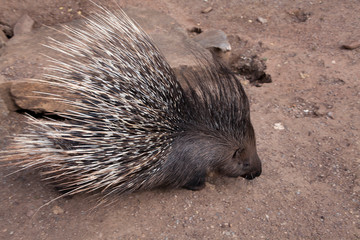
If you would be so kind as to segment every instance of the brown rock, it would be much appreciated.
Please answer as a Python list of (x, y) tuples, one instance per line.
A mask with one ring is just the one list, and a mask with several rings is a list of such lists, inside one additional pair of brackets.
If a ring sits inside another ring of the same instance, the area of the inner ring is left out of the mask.
[(353, 50), (360, 47), (360, 42), (354, 42), (347, 44), (343, 44), (341, 47), (342, 49)]
[(20, 81), (12, 84), (10, 90), (11, 95), (17, 106), (23, 109), (34, 111), (35, 113), (48, 112), (66, 111), (67, 109), (71, 109), (68, 105), (61, 101), (56, 99), (56, 95), (53, 99), (48, 98), (48, 93), (57, 95), (57, 94), (61, 95), (61, 98), (68, 99), (72, 99), (71, 94), (67, 93), (60, 89), (54, 87), (47, 84), (29, 80), (30, 81)]
[(176, 20), (167, 15), (155, 10), (138, 8), (134, 7), (130, 7), (125, 9), (126, 14), (136, 21), (146, 33), (150, 35), (156, 45), (164, 55), (169, 64), (173, 69), (177, 69), (183, 66), (187, 66), (194, 67), (198, 65), (198, 62), (196, 58), (189, 49), (196, 49), (201, 55), (208, 56), (209, 52), (190, 39), (188, 37), (186, 30), (182, 28)]

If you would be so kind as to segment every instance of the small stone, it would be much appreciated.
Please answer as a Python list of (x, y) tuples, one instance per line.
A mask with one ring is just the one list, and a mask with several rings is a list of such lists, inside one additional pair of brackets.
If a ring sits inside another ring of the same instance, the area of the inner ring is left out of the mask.
[(334, 116), (333, 112), (328, 112), (327, 115), (329, 118), (334, 119)]
[(209, 7), (201, 11), (201, 13), (208, 13), (212, 11), (214, 9), (211, 7)]
[(295, 20), (298, 22), (304, 22), (308, 20), (311, 14), (311, 13), (303, 11), (305, 10), (300, 9), (297, 10), (291, 13), (290, 14), (294, 16)]
[(219, 225), (221, 226), (219, 227), (225, 228), (229, 228), (231, 225), (228, 223), (224, 223)]
[(33, 210), (29, 210), (26, 214), (29, 218), (33, 216), (34, 215), (34, 211)]
[(274, 124), (274, 129), (279, 130), (284, 130), (285, 129), (282, 123), (280, 122)]
[(61, 207), (57, 206), (54, 206), (53, 209), (52, 208), (54, 214), (57, 215), (65, 213), (64, 212), (64, 211)]
[(309, 76), (309, 74), (304, 73), (300, 72), (299, 74), (302, 79), (308, 78)]
[(268, 22), (267, 19), (260, 17), (259, 18), (258, 16), (257, 21), (263, 24), (267, 23)]
[(229, 236), (231, 235), (231, 232), (229, 231), (223, 231), (223, 234)]

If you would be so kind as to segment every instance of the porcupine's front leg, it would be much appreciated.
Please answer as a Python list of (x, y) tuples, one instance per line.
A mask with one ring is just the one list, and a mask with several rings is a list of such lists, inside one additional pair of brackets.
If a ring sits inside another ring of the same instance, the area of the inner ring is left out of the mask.
[(203, 189), (205, 186), (205, 184), (206, 172), (197, 172), (183, 187), (184, 188), (191, 190), (196, 191)]

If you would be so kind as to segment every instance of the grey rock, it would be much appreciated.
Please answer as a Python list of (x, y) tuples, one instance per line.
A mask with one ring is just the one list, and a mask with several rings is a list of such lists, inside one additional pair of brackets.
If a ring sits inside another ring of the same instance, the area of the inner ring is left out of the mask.
[(34, 24), (34, 20), (29, 16), (26, 14), (25, 14), (18, 20), (14, 27), (14, 36), (15, 36), (31, 32)]
[(225, 52), (231, 50), (231, 46), (227, 38), (227, 36), (223, 31), (214, 29), (211, 29), (200, 34), (195, 37), (194, 36), (194, 41), (198, 43), (205, 48), (209, 49), (210, 48), (216, 48), (221, 50)]

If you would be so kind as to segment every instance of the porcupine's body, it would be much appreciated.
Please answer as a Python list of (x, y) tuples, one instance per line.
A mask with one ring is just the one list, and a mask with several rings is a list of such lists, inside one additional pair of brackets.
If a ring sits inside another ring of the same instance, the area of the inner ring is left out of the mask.
[(217, 171), (231, 177), (243, 176), (249, 180), (261, 174), (261, 164), (256, 152), (254, 131), (250, 121), (249, 104), (243, 88), (237, 79), (218, 64), (206, 63), (202, 74), (191, 74), (196, 79), (197, 85), (189, 84), (189, 91), (185, 92), (178, 82), (171, 68), (146, 34), (123, 13), (114, 14), (103, 9), (89, 20), (79, 29), (66, 28), (69, 40), (64, 43), (53, 40), (50, 47), (64, 54), (64, 59), (53, 60), (54, 65), (46, 78), (48, 83), (70, 93), (74, 97), (49, 96), (70, 105), (76, 109), (57, 113), (67, 121), (41, 120), (30, 120), (34, 126), (34, 132), (16, 137), (10, 157), (20, 159), (19, 163), (23, 168), (34, 167), (42, 167), (44, 176), (71, 193), (101, 190), (107, 194), (129, 192), (161, 186), (201, 189), (205, 183), (205, 176), (210, 171)]

